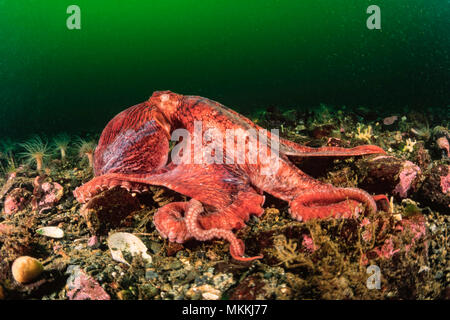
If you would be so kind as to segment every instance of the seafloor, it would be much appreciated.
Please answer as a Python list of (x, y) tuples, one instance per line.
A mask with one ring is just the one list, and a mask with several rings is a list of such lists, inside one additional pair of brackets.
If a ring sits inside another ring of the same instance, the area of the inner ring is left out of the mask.
[[(131, 200), (123, 189), (106, 196), (108, 202), (118, 198), (117, 208), (105, 213), (101, 201), (95, 209), (102, 213), (95, 219), (80, 213), (81, 205), (73, 198), (74, 189), (91, 179), (93, 174), (88, 160), (99, 134), (87, 135), (81, 139), (67, 136), (49, 137), (49, 144), (44, 150), (40, 171), (36, 170), (37, 158), (29, 144), (9, 139), (3, 141), (0, 179), (2, 212), (0, 216), (0, 299), (402, 299), (450, 299), (449, 233), (450, 219), (450, 198), (448, 180), (450, 162), (444, 141), (449, 139), (449, 107), (421, 113), (408, 110), (391, 114), (382, 114), (365, 108), (351, 109), (322, 106), (311, 111), (278, 110), (274, 107), (248, 116), (264, 128), (280, 128), (280, 135), (299, 143), (311, 146), (336, 145), (350, 147), (368, 143), (380, 146), (396, 159), (396, 166), (384, 161), (371, 170), (369, 157), (299, 162), (300, 168), (318, 179), (343, 187), (359, 187), (374, 193), (385, 193), (391, 200), (391, 207), (373, 214), (352, 219), (311, 220), (305, 223), (294, 221), (287, 211), (287, 203), (268, 196), (265, 205), (265, 212), (260, 218), (252, 217), (246, 227), (235, 233), (246, 242), (246, 255), (264, 254), (264, 259), (248, 262), (237, 262), (230, 257), (228, 244), (221, 240), (203, 242), (193, 241), (182, 244), (171, 243), (160, 237), (152, 222), (153, 214), (162, 205), (186, 198), (162, 187), (150, 187), (147, 193), (132, 195), (133, 214), (108, 225), (108, 214), (115, 218)], [(120, 231), (134, 234), (145, 244), (152, 259), (151, 263), (140, 256), (122, 252), (127, 263), (113, 260), (107, 241), (108, 235)], [(45, 271), (30, 283), (22, 284), (14, 280), (11, 270), (12, 262), (20, 256), (30, 256), (39, 259)], [(412, 234), (400, 232), (396, 225), (403, 220), (424, 219), (425, 231), (416, 239)], [(413, 164), (416, 169), (413, 179), (402, 190), (396, 189), (402, 172), (402, 163)], [(381, 276), (379, 289), (367, 285), (368, 265), (377, 265)], [(54, 225), (64, 231), (64, 237), (57, 238), (43, 234), (37, 229)], [(389, 238), (395, 242), (389, 253), (374, 250), (385, 245)], [(366, 218), (374, 222), (367, 237)], [(15, 205), (6, 208), (7, 196)], [(62, 161), (61, 148), (66, 153)], [(47, 139), (41, 137), (44, 147)]]

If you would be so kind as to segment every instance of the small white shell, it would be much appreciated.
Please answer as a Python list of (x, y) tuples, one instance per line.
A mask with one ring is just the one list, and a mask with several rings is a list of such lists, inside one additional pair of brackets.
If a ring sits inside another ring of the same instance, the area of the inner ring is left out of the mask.
[(64, 237), (64, 231), (61, 229), (57, 227), (53, 227), (51, 226), (49, 227), (45, 227), (37, 229), (36, 232), (41, 235), (47, 236), (47, 237), (59, 239)]
[(124, 232), (119, 232), (112, 234), (108, 237), (107, 241), (112, 257), (115, 261), (122, 262), (128, 265), (131, 265), (124, 259), (122, 251), (129, 252), (132, 256), (141, 255), (144, 260), (148, 263), (152, 263), (152, 258), (147, 252), (147, 248), (143, 242), (137, 237), (132, 234)]

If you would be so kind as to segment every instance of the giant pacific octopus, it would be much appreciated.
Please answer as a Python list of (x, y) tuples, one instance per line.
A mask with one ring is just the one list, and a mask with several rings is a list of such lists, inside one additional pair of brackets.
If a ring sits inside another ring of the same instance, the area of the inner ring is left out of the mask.
[[(256, 162), (243, 161), (232, 163), (198, 163), (194, 161), (173, 161), (169, 155), (170, 147), (169, 140), (175, 129), (184, 129), (192, 135), (196, 129), (194, 124), (201, 120), (201, 138), (207, 130), (212, 128), (225, 136), (226, 129), (242, 130), (246, 132), (264, 130), (247, 118), (217, 102), (198, 96), (182, 95), (167, 91), (156, 91), (147, 101), (128, 108), (117, 115), (109, 122), (103, 131), (94, 155), (94, 178), (75, 190), (74, 194), (79, 202), (85, 203), (104, 190), (119, 186), (133, 192), (142, 192), (150, 185), (164, 186), (192, 199), (186, 202), (170, 203), (158, 209), (154, 216), (154, 225), (161, 235), (173, 242), (181, 243), (193, 238), (202, 241), (220, 237), (230, 242), (230, 253), (234, 259), (245, 261), (263, 257), (244, 257), (244, 242), (236, 237), (232, 231), (243, 227), (251, 215), (262, 216), (265, 193), (288, 202), (291, 216), (298, 221), (305, 221), (314, 218), (347, 218), (360, 214), (364, 207), (369, 211), (377, 211), (376, 201), (385, 196), (372, 196), (358, 188), (339, 188), (316, 180), (303, 172), (291, 162), (289, 158), (301, 157), (344, 157), (386, 153), (381, 148), (371, 145), (364, 145), (351, 148), (329, 147), (314, 148), (303, 146), (277, 136), (267, 131), (267, 142), (259, 140), (259, 147), (270, 147), (274, 138), (278, 138), (278, 153), (270, 153), (271, 161), (266, 161), (259, 155)], [(180, 155), (184, 160), (195, 155), (181, 150)], [(256, 136), (251, 134), (246, 139), (246, 143), (255, 142)], [(211, 142), (206, 139), (199, 142), (205, 147)], [(236, 156), (225, 150), (223, 157)]]

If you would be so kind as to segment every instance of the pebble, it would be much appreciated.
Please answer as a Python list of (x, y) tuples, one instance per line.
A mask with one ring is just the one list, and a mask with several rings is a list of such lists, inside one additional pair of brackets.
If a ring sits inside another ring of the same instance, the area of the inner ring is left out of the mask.
[(150, 250), (155, 254), (156, 254), (160, 252), (162, 247), (160, 243), (153, 241), (150, 244)]
[(170, 269), (176, 270), (182, 267), (184, 265), (178, 260), (173, 261), (170, 265)]
[(108, 279), (107, 274), (103, 273), (101, 273), (97, 275), (97, 280), (99, 283), (103, 283), (104, 282)]
[(430, 225), (430, 231), (434, 234), (435, 233), (437, 228), (435, 224), (433, 223), (434, 224)]
[(156, 296), (159, 292), (158, 288), (150, 284), (145, 284), (147, 285), (143, 285), (142, 288), (144, 292), (145, 296), (145, 298), (152, 298)]
[(200, 293), (202, 298), (206, 300), (216, 300), (220, 299), (221, 295), (221, 291), (208, 284), (207, 284), (199, 286), (195, 286), (191, 288), (186, 292), (186, 296), (192, 299), (195, 298), (193, 297), (198, 298), (198, 294)]
[(130, 300), (132, 297), (132, 293), (127, 290), (122, 290), (117, 293), (117, 298), (120, 300)]
[(422, 265), (419, 270), (418, 273), (425, 272), (431, 271), (429, 270), (431, 269), (427, 266), (424, 266)]
[(94, 271), (94, 270), (98, 269), (98, 266), (94, 264), (95, 265), (91, 265), (87, 266), (85, 270), (88, 272)]
[(87, 242), (88, 247), (93, 248), (98, 248), (100, 244), (97, 235), (96, 237), (95, 235), (90, 238), (89, 237), (88, 244)]
[(145, 279), (148, 280), (155, 279), (159, 277), (158, 273), (157, 273), (152, 270), (148, 270), (147, 272), (146, 270)]
[(443, 279), (444, 273), (440, 270), (438, 271), (437, 271), (434, 277), (436, 280), (440, 280), (442, 277)]

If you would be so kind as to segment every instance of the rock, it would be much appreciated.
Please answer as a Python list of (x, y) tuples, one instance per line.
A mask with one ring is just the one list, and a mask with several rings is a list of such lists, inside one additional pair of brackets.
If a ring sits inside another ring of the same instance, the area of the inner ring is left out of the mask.
[(155, 241), (151, 241), (150, 244), (150, 249), (154, 254), (158, 254), (161, 250), (162, 249), (162, 245), (159, 243)]
[(174, 261), (170, 263), (170, 269), (175, 270), (179, 269), (184, 265), (178, 260), (174, 260)]
[(133, 296), (133, 294), (128, 290), (122, 290), (117, 293), (117, 298), (120, 300), (131, 300)]
[(438, 164), (434, 166), (425, 175), (424, 181), (420, 189), (417, 193), (417, 199), (421, 204), (423, 206), (428, 206), (434, 210), (439, 211), (443, 213), (449, 212), (450, 204), (450, 165)]
[(88, 247), (92, 248), (93, 249), (98, 248), (100, 245), (98, 238), (95, 234), (94, 236), (90, 237), (87, 243)]
[(416, 147), (414, 150), (412, 159), (413, 159), (414, 164), (415, 162), (420, 167), (422, 171), (426, 171), (431, 163), (432, 161), (431, 157), (429, 153), (428, 149), (425, 148), (425, 144), (421, 141), (417, 142)]
[(440, 183), (441, 189), (444, 194), (446, 194), (450, 192), (450, 167), (447, 169), (448, 173), (447, 175), (442, 175), (440, 179)]
[(7, 215), (11, 215), (24, 209), (29, 202), (30, 202), (31, 194), (30, 192), (22, 188), (14, 188), (13, 190), (6, 195), (4, 203), (4, 213)]
[(15, 182), (17, 177), (17, 173), (14, 172), (10, 174), (7, 181), (3, 186), (0, 191), (0, 200), (2, 199), (13, 186)]
[(397, 121), (398, 120), (398, 116), (396, 115), (388, 117), (387, 117), (383, 119), (383, 124), (387, 126), (391, 125)]
[(105, 234), (112, 228), (120, 226), (124, 219), (132, 213), (140, 209), (139, 201), (124, 189), (119, 187), (117, 187), (105, 191), (94, 197), (82, 207), (81, 212), (82, 216), (84, 217), (91, 232), (95, 234)]
[(447, 137), (444, 136), (437, 139), (436, 143), (439, 148), (445, 152), (446, 156), (450, 158), (450, 147), (449, 142), (447, 138)]
[(314, 243), (313, 239), (308, 235), (304, 235), (303, 238), (302, 243), (302, 247), (303, 247), (310, 252), (313, 252), (317, 250), (317, 246)]
[(7, 223), (0, 223), (0, 235), (6, 235), (11, 234), (14, 230), (15, 229), (14, 226), (6, 224)]
[(181, 244), (174, 242), (170, 242), (167, 244), (166, 251), (168, 257), (173, 256), (179, 251), (184, 249), (184, 246)]
[(99, 283), (85, 273), (79, 266), (75, 265), (70, 265), (65, 273), (71, 274), (70, 275), (66, 283), (67, 297), (71, 300), (110, 300), (109, 294), (101, 287)]
[(187, 291), (186, 296), (189, 297), (195, 297), (200, 295), (203, 299), (208, 300), (219, 300), (221, 296), (221, 292), (212, 286), (208, 284), (203, 284), (205, 285), (198, 286), (194, 286)]
[(416, 165), (409, 161), (405, 161), (398, 175), (399, 182), (398, 183), (393, 191), (394, 194), (398, 194), (402, 198), (406, 198), (408, 194), (418, 177), (421, 172), (420, 168)]
[(239, 282), (239, 283), (233, 291), (230, 297), (231, 300), (258, 300), (267, 299), (265, 287), (266, 281), (255, 275), (252, 275)]
[(143, 295), (143, 299), (149, 299), (153, 298), (159, 293), (159, 289), (151, 284), (146, 284), (142, 286)]
[(422, 173), (420, 168), (412, 162), (390, 156), (381, 155), (383, 156), (374, 156), (358, 160), (356, 163), (357, 172), (360, 182), (359, 187), (371, 193), (378, 194), (394, 194), (401, 198), (405, 198), (417, 190), (421, 181)]
[(18, 282), (23, 284), (25, 283), (29, 283), (37, 279), (42, 273), (44, 269), (40, 261), (34, 258), (27, 256), (21, 256), (15, 260), (12, 266), (12, 272), (14, 279)]
[(63, 187), (59, 183), (53, 182), (44, 182), (45, 177), (41, 176), (37, 176), (33, 183), (34, 187), (33, 194), (33, 198), (31, 203), (33, 210), (39, 210), (39, 212), (54, 207), (59, 201), (62, 197), (64, 193)]
[[(397, 253), (402, 252), (407, 252), (410, 250), (421, 241), (425, 241), (425, 246), (427, 246), (426, 233), (426, 224), (424, 216), (420, 214), (415, 215), (395, 222), (393, 226), (395, 233), (390, 237), (385, 240), (383, 244), (372, 249), (363, 255), (361, 263), (366, 266), (369, 262), (368, 258), (373, 259), (377, 258), (390, 259)], [(389, 226), (389, 223), (387, 219), (381, 218), (375, 221), (369, 221), (366, 217), (363, 221), (360, 226), (363, 230), (361, 234), (363, 242), (370, 243), (373, 237), (372, 230), (378, 230), (375, 236), (379, 234), (383, 234)], [(402, 238), (406, 235), (410, 236), (407, 241)]]
[(158, 278), (159, 274), (152, 270), (147, 270), (145, 274), (145, 278), (146, 280), (150, 280)]

